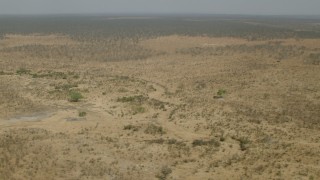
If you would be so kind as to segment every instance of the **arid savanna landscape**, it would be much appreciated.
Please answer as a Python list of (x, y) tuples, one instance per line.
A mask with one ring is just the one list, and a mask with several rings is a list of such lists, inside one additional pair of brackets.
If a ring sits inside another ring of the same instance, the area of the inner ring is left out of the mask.
[(161, 179), (205, 179), (209, 180), (224, 179), (264, 179), (313, 180), (320, 179), (320, 22), (319, 18), (228, 16), (205, 16), (201, 17), (175, 16), (134, 16), (90, 16), (0, 16), (0, 180), (87, 179)]

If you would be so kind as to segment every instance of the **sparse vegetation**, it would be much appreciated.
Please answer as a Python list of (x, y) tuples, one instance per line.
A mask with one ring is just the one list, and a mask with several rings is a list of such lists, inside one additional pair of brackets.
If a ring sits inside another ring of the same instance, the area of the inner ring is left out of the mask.
[(311, 53), (305, 62), (307, 64), (316, 65), (320, 65), (320, 53)]
[(211, 145), (209, 146), (219, 147), (220, 145), (220, 143), (214, 139), (209, 140), (205, 140), (197, 139), (192, 142), (193, 147), (200, 146), (206, 146)]
[(8, 72), (0, 71), (0, 75), (12, 75), (13, 73)]
[(120, 102), (124, 103), (127, 102), (133, 103), (142, 104), (147, 98), (141, 95), (136, 95), (138, 96), (131, 96), (118, 98), (117, 101)]
[(223, 98), (225, 96), (226, 92), (226, 90), (224, 89), (220, 89), (217, 91), (217, 95), (213, 97), (216, 98)]
[(57, 90), (65, 91), (69, 91), (71, 89), (75, 87), (79, 87), (78, 86), (77, 84), (64, 84), (60, 85), (61, 84), (55, 86), (56, 91)]
[(167, 178), (167, 176), (172, 173), (172, 169), (167, 166), (163, 166), (161, 169), (160, 173), (155, 176), (159, 179), (162, 180), (168, 179)]
[(320, 106), (319, 65), (320, 25), (317, 19), (286, 17), (273, 17), (229, 16), (165, 17), (120, 17), (100, 15), (94, 16), (4, 16), (0, 17), (0, 179), (148, 179), (152, 178), (165, 179), (235, 179), (320, 179), (319, 155), (318, 151)]
[(223, 134), (221, 134), (220, 139), (221, 142), (224, 142), (226, 139), (225, 135)]
[(129, 125), (125, 125), (123, 129), (126, 130), (137, 131), (141, 128), (139, 126)]
[(67, 79), (68, 75), (63, 72), (54, 72), (50, 71), (46, 73), (45, 72), (33, 73), (32, 72), (32, 77), (35, 78), (47, 78), (62, 79)]
[(18, 69), (16, 72), (18, 75), (30, 74), (31, 71), (27, 69), (23, 68)]
[(82, 99), (84, 98), (82, 94), (79, 92), (75, 91), (71, 91), (69, 94), (69, 101), (72, 102), (78, 102)]
[(142, 106), (132, 106), (131, 110), (132, 108), (132, 114), (134, 115), (144, 113), (146, 112), (146, 109)]
[(158, 109), (162, 109), (160, 110), (166, 111), (165, 105), (169, 104), (155, 99), (150, 99), (149, 104), (155, 108)]
[(247, 137), (243, 137), (239, 138), (233, 137), (233, 139), (237, 140), (240, 144), (240, 149), (243, 151), (247, 150), (249, 146), (250, 141), (249, 140)]
[(157, 134), (161, 135), (165, 134), (165, 132), (162, 127), (154, 124), (148, 124), (148, 125), (144, 132), (147, 134), (155, 135), (159, 135)]
[(80, 111), (82, 112), (79, 112), (79, 117), (84, 117), (88, 114), (84, 111)]

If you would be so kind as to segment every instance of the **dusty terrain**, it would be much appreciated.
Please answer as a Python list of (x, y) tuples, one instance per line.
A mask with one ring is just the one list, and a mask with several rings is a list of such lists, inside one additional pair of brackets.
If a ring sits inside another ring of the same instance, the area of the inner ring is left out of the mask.
[[(185, 36), (177, 35), (148, 38), (137, 41), (122, 41), (92, 42), (78, 41), (61, 34), (30, 34), (26, 35), (8, 34), (0, 42), (0, 179), (172, 179), (320, 179), (320, 80), (319, 51), (320, 39), (281, 39), (249, 41), (245, 39), (226, 37), (214, 38), (203, 36)], [(72, 97), (76, 93), (79, 97)]]

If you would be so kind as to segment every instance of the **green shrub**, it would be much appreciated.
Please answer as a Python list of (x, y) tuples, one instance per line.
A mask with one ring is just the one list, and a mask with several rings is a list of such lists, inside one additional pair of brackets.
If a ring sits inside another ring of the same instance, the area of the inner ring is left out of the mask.
[(82, 111), (80, 112), (79, 113), (79, 117), (84, 117), (88, 114), (86, 112)]
[(223, 98), (226, 93), (226, 90), (223, 89), (219, 89), (216, 96), (213, 97), (216, 98)]
[(218, 96), (224, 96), (226, 94), (226, 90), (222, 89), (219, 89), (217, 93)]
[(81, 99), (83, 99), (83, 95), (79, 92), (73, 91), (69, 93), (69, 101), (72, 102), (77, 102)]

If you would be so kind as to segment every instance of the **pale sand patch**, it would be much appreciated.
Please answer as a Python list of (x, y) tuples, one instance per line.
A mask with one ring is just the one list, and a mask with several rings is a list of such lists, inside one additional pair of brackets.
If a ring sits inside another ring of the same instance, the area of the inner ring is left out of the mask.
[(8, 34), (6, 35), (5, 35), (3, 40), (0, 40), (0, 43), (1, 47), (12, 47), (28, 45), (73, 45), (78, 43), (69, 37), (65, 35), (57, 34), (46, 35), (38, 34), (21, 35), (19, 34)]
[(146, 48), (148, 48), (159, 51), (171, 52), (172, 53), (179, 49), (180, 49), (195, 47), (220, 46), (233, 45), (238, 45), (243, 44), (252, 45), (265, 43), (267, 41), (249, 41), (243, 38), (223, 37), (219, 37), (197, 36), (188, 36), (170, 35), (172, 36), (168, 36), (158, 37), (153, 39), (149, 39), (141, 42), (142, 45)]

